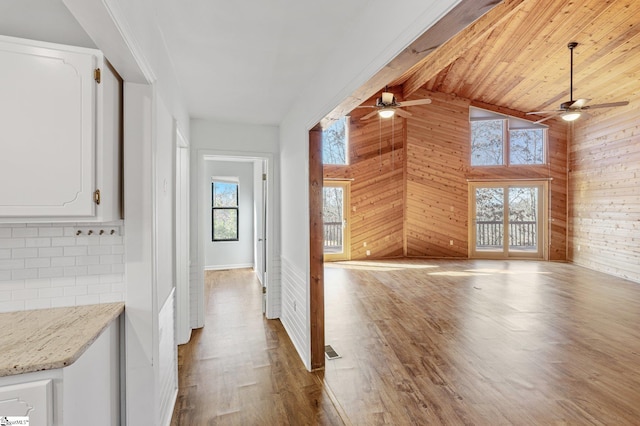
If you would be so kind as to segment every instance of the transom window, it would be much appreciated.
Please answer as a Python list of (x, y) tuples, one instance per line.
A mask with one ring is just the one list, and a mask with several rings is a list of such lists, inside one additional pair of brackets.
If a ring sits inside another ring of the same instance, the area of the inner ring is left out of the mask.
[(532, 165), (545, 164), (547, 126), (473, 107), (470, 108), (471, 152), (471, 166)]
[(238, 182), (216, 181), (212, 181), (212, 241), (238, 241), (238, 220), (239, 216), (238, 203)]
[(343, 117), (340, 119), (335, 121), (327, 128), (323, 130), (322, 135), (323, 164), (346, 165), (348, 157), (347, 153), (348, 143), (348, 124), (347, 117)]

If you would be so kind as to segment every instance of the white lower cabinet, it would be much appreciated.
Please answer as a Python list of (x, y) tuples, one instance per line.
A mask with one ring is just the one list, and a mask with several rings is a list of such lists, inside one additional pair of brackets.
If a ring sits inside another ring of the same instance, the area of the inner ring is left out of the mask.
[(98, 50), (74, 47), (36, 41), (0, 36), (0, 140), (0, 222), (111, 221), (120, 219), (120, 175), (121, 81)]
[(120, 322), (118, 318), (109, 326), (74, 363), (64, 368), (4, 377), (0, 377), (0, 419), (5, 416), (29, 416), (29, 426), (115, 426), (121, 424), (120, 332)]

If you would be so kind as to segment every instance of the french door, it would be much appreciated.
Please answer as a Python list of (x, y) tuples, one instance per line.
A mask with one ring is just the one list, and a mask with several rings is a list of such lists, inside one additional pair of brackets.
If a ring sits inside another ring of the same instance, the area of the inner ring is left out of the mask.
[(470, 227), (469, 250), (470, 257), (477, 258), (519, 258), (542, 259), (546, 258), (546, 215), (547, 181), (527, 181), (525, 182), (470, 182), (469, 186), (470, 204), (470, 217), (472, 222)]
[(349, 198), (350, 186), (350, 181), (341, 181), (325, 180), (323, 186), (323, 213), (324, 245), (324, 261), (331, 261), (350, 260), (350, 253), (349, 210), (350, 202)]

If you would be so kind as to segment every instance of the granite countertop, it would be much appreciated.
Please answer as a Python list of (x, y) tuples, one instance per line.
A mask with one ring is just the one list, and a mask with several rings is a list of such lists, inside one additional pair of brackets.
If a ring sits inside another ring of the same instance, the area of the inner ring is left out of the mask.
[(103, 304), (13, 312), (0, 314), (0, 377), (44, 370), (63, 368), (75, 362), (94, 341), (99, 337), (103, 330), (124, 311), (124, 303)]

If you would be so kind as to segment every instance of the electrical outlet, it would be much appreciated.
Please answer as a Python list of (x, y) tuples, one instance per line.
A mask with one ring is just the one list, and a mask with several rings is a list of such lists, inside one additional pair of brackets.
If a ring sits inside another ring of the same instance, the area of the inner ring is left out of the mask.
[(577, 251), (580, 251), (581, 250), (581, 246), (579, 245), (577, 245)]
[(367, 242), (363, 242), (363, 247), (366, 247), (367, 246)]
[(370, 256), (371, 253), (370, 250), (367, 250), (366, 252), (366, 256)]
[(454, 242), (454, 240), (450, 240), (450, 245), (453, 246)]

